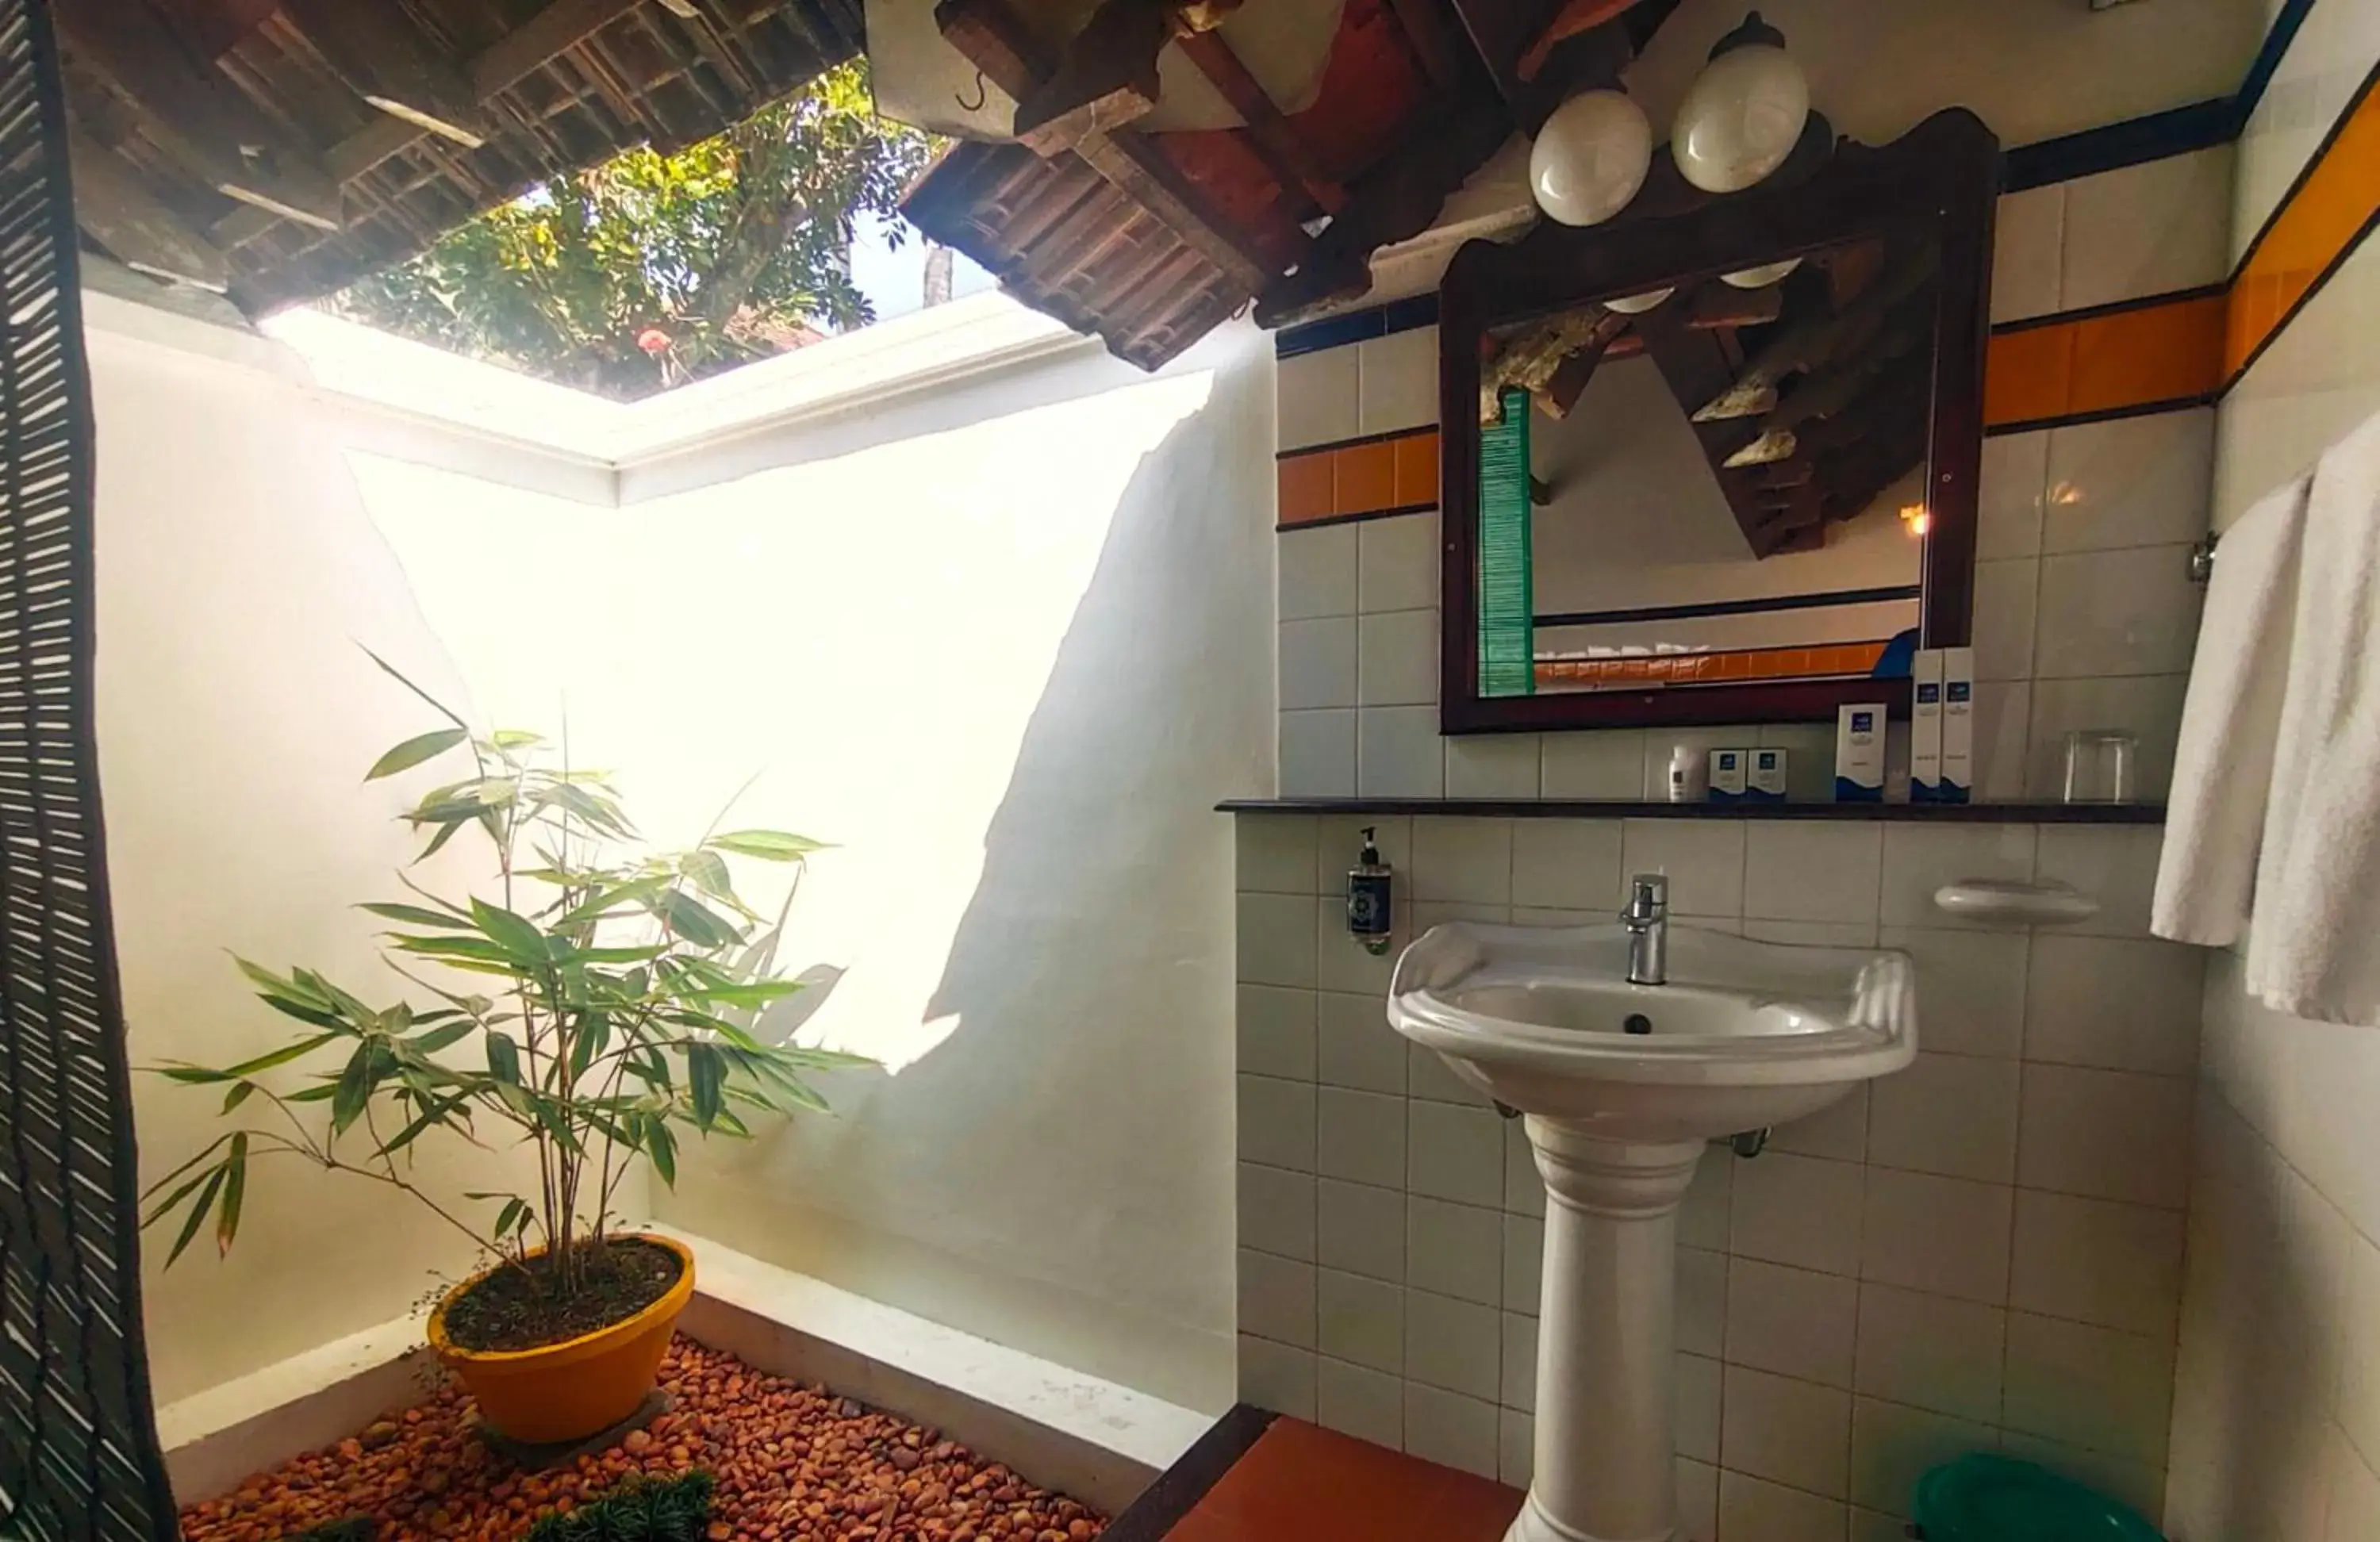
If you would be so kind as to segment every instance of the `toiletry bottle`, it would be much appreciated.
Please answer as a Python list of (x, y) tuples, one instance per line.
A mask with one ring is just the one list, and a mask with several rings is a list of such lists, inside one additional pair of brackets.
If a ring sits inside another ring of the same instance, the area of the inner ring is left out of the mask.
[(1391, 899), (1391, 868), (1382, 858), (1377, 845), (1373, 826), (1363, 830), (1364, 843), (1357, 864), (1349, 870), (1346, 899), (1348, 930), (1371, 954), (1385, 954), (1390, 945), (1392, 924)]
[(1680, 745), (1673, 747), (1669, 770), (1668, 800), (1673, 803), (1700, 803), (1706, 798), (1709, 788), (1708, 765), (1706, 751), (1694, 746)]

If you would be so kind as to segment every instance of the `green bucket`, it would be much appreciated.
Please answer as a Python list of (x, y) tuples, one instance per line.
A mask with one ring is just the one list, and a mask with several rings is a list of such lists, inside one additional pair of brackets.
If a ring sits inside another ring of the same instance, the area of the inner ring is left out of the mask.
[(1926, 1542), (2167, 1542), (2155, 1526), (2123, 1504), (2031, 1463), (1976, 1452), (1931, 1469), (1919, 1480), (1914, 1498), (1915, 1535)]

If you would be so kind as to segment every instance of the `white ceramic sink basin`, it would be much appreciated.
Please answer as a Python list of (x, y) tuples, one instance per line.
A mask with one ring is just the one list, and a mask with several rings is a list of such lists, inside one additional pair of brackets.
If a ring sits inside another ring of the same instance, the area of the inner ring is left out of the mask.
[(1915, 1052), (1913, 969), (1904, 953), (1772, 944), (1678, 925), (1669, 930), (1668, 985), (1628, 983), (1626, 930), (1618, 925), (1556, 930), (1455, 922), (1435, 928), (1407, 949), (1396, 969), (1388, 1008), (1391, 1024), (1407, 1038), (1442, 1054), (1460, 1075), (1507, 1106), (1577, 1124), (1580, 1134), (1625, 1143), (1708, 1139), (1788, 1122), (1823, 1107), (1858, 1083), (1907, 1066)]
[(1682, 926), (1667, 929), (1667, 984), (1628, 982), (1629, 935), (1620, 924), (1560, 930), (1458, 923), (1436, 927), (1406, 949), (1394, 972), (1387, 1014), (1403, 1036), (1440, 1053), (1463, 1078), (1520, 1112), (1548, 1197), (1543, 1238), (1532, 1487), (1505, 1542), (1670, 1542), (1675, 1536), (1673, 1365), (1675, 1214), (1711, 1139), (1791, 1121), (1826, 1106), (1860, 1082), (1906, 1067), (1915, 1053), (1913, 965), (1899, 952), (1774, 945)]

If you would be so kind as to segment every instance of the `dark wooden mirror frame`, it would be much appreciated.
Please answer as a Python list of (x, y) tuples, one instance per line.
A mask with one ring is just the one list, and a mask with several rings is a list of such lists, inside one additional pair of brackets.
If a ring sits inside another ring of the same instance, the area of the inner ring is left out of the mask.
[(1817, 172), (1791, 186), (1767, 184), (1669, 217), (1623, 215), (1606, 225), (1576, 229), (1548, 221), (1510, 247), (1475, 240), (1456, 254), (1440, 291), (1441, 733), (1451, 735), (1582, 728), (1831, 721), (1841, 704), (1886, 698), (1895, 716), (1907, 713), (1908, 679), (1825, 679), (1488, 698), (1478, 695), (1475, 568), (1478, 516), (1480, 340), (1488, 329), (1551, 313), (1598, 297), (1633, 294), (1811, 252), (1889, 228), (1924, 228), (1941, 244), (1926, 461), (1930, 521), (1920, 556), (1920, 635), (1924, 647), (1970, 643), (1990, 264), (2000, 154), (1996, 136), (1968, 110), (1939, 112), (1889, 144), (1872, 148), (1844, 140)]

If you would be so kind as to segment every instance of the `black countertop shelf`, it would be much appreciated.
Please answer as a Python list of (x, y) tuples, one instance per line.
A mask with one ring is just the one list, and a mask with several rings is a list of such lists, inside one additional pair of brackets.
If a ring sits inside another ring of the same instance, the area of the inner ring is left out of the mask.
[(1227, 798), (1215, 807), (1225, 813), (1506, 818), (1511, 819), (1669, 819), (1880, 821), (1952, 824), (2000, 824), (2016, 823), (2155, 825), (2165, 822), (2163, 805), (2070, 805), (2059, 803), (2008, 803), (1928, 804), (1800, 802), (1759, 803), (1678, 803), (1550, 799), (1539, 800), (1351, 797)]

